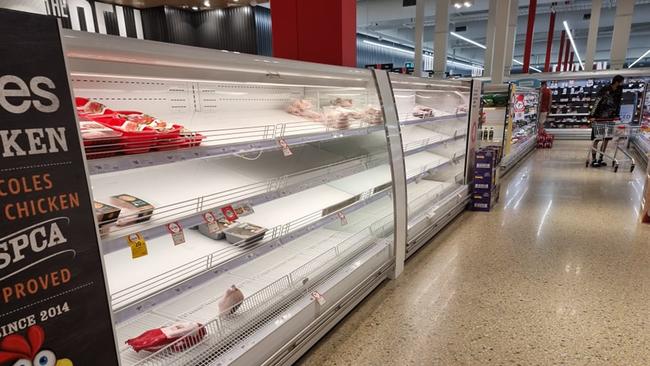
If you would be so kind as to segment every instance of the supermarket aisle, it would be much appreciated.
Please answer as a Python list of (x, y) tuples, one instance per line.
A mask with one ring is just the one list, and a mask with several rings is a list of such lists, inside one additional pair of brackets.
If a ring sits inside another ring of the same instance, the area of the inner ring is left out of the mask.
[(650, 334), (647, 330), (650, 321), (650, 226), (640, 227), (636, 222), (642, 190), (641, 175), (583, 168), (587, 142), (559, 142), (554, 149), (538, 151), (504, 181), (501, 203), (496, 211), (488, 214), (467, 212), (408, 262), (404, 273), (398, 280), (385, 283), (299, 361), (301, 365), (532, 365), (645, 365), (650, 364)]

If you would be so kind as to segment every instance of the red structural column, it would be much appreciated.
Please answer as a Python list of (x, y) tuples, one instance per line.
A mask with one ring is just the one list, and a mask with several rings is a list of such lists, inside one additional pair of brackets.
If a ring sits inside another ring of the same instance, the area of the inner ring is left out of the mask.
[(564, 66), (563, 70), (566, 71), (568, 71), (568, 65), (570, 49), (570, 42), (568, 39), (565, 43), (564, 60)]
[(569, 67), (568, 71), (573, 71), (574, 61), (574, 52), (572, 51), (570, 52), (569, 63)]
[(530, 0), (528, 12), (528, 17), (527, 30), (525, 42), (524, 58), (523, 63), (523, 73), (529, 73), (530, 60), (532, 51), (532, 44), (534, 32), (534, 25), (536, 14), (536, 8), (537, 0)]
[(550, 65), (552, 46), (553, 41), (554, 29), (556, 14), (553, 9), (551, 12), (549, 23), (549, 29), (547, 38), (546, 57), (545, 56), (544, 72), (550, 72)]
[(356, 0), (335, 0), (321, 1), (289, 0), (271, 0), (273, 55), (277, 57), (337, 65), (356, 67)]
[(557, 65), (557, 71), (562, 71), (562, 66), (563, 54), (565, 43), (566, 32), (563, 30), (561, 33), (560, 45), (559, 49)]

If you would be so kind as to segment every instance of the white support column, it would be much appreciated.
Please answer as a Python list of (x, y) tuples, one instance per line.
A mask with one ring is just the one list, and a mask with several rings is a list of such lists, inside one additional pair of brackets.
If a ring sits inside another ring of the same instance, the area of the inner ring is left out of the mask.
[(585, 71), (591, 71), (593, 67), (597, 42), (597, 38), (602, 4), (602, 0), (592, 0), (591, 11), (591, 15), (588, 34), (587, 43), (586, 55), (585, 62)]
[(486, 31), (486, 47), (484, 61), (484, 72), (483, 76), (489, 76), (493, 73), (491, 69), (493, 54), (493, 49), (495, 32), (496, 10), (496, 6), (497, 0), (490, 0), (489, 2), (488, 17)]
[(422, 76), (423, 65), (422, 61), (423, 43), (424, 17), (425, 4), (425, 0), (416, 0), (415, 32), (415, 41), (414, 74), (416, 76)]
[(504, 82), (504, 71), (506, 63), (506, 50), (507, 46), (509, 17), (511, 0), (498, 0), (495, 5), (496, 13), (499, 14), (499, 21), (495, 22), (495, 31), (492, 61), (492, 72), (491, 77), (492, 83), (498, 84)]
[(610, 59), (611, 69), (621, 69), (624, 65), (627, 53), (634, 7), (634, 0), (617, 0), (616, 14), (612, 39)]
[(518, 19), (518, 10), (519, 0), (510, 0), (510, 4), (508, 20), (508, 30), (506, 48), (505, 62), (504, 69), (504, 77), (510, 77), (513, 61), (513, 57), (516, 38), (517, 27)]
[(449, 0), (436, 0), (435, 20), (434, 41), (434, 78), (440, 79), (445, 78), (449, 26)]

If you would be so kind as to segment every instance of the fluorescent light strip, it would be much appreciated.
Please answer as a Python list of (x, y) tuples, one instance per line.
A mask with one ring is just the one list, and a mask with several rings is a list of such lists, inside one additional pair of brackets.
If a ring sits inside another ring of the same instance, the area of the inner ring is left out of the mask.
[(567, 33), (573, 49), (577, 57), (582, 70), (585, 70), (584, 64), (583, 64), (576, 46), (574, 41), (567, 21), (563, 21), (563, 22), (566, 32)]
[[(384, 48), (393, 50), (414, 56), (415, 52), (379, 43), (367, 40), (363, 40), (363, 44), (364, 43)], [(459, 62), (455, 61), (447, 60), (447, 64), (455, 65), (461, 67), (465, 67), (471, 70), (477, 68), (481, 68), (482, 70), (482, 65), (472, 65)], [(433, 56), (427, 54), (423, 54), (423, 57), (433, 59)]]
[(474, 45), (483, 49), (486, 49), (486, 46), (470, 39), (458, 34), (455, 32), (450, 32), (451, 35), (464, 41)]
[(634, 65), (644, 58), (650, 54), (650, 49), (649, 49), (641, 56), (637, 59), (631, 64), (627, 67), (630, 68), (634, 66)]
[[(457, 38), (483, 49), (486, 49), (486, 46), (470, 39), (458, 34), (455, 32), (450, 32), (451, 35)], [(541, 70), (531, 66), (530, 69), (541, 73), (542, 71)], [(519, 64), (519, 65), (523, 65), (523, 63), (513, 58), (513, 62)]]

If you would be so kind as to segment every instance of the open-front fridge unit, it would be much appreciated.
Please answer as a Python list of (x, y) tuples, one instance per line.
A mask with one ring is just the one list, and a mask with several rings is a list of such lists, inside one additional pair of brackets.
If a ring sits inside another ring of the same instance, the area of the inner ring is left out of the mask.
[(465, 175), (468, 139), (469, 104), (471, 95), (471, 82), (463, 81), (444, 81), (391, 74), (391, 82), (399, 120), (408, 181), (407, 190), (408, 224), (406, 255), (409, 256), (429, 240), (460, 212), (464, 209), (469, 199), (469, 193)]
[[(327, 66), (77, 32), (65, 32), (64, 42), (87, 155), (94, 200), (97, 204), (105, 266), (122, 365), (241, 365), (289, 363), (385, 278), (394, 265), (393, 240), (394, 227), (391, 163), (380, 100), (374, 74), (368, 70)], [(446, 162), (440, 155), (422, 153), (405, 157), (412, 182), (437, 166)], [(150, 330), (167, 335), (166, 341), (152, 341)], [(402, 155), (391, 157), (402, 162)]]
[(632, 144), (639, 154), (646, 164), (648, 163), (648, 158), (650, 155), (650, 95), (647, 94), (650, 92), (646, 87), (645, 94), (643, 100), (643, 106), (641, 114), (640, 123), (641, 127), (640, 128), (639, 135), (634, 137), (632, 140)]
[(504, 156), (501, 162), (502, 169), (506, 172), (516, 165), (522, 159), (535, 149), (537, 140), (537, 132), (539, 96), (539, 92), (533, 88), (522, 87), (513, 85), (511, 88), (512, 95), (511, 108), (511, 118), (512, 122), (506, 129), (510, 130), (505, 133), (511, 137), (504, 139)]
[(498, 163), (509, 152), (505, 150), (511, 146), (504, 142), (511, 138), (512, 112), (512, 98), (514, 85), (508, 84), (497, 84), (485, 83), (482, 87), (480, 119), (480, 125), (478, 131), (478, 145), (481, 147), (492, 147), (498, 149)]
[[(471, 91), (468, 82), (436, 82), (391, 75), (393, 90), (387, 72), (314, 64), (71, 31), (65, 31), (63, 39), (88, 164), (118, 344), (123, 365), (218, 365), (291, 364), (391, 273), (397, 275), (405, 254), (406, 230), (410, 239), (429, 238), (466, 205), (467, 105)], [(409, 94), (408, 117), (403, 117), (400, 96)], [(415, 106), (428, 107), (431, 113), (413, 115)]]

